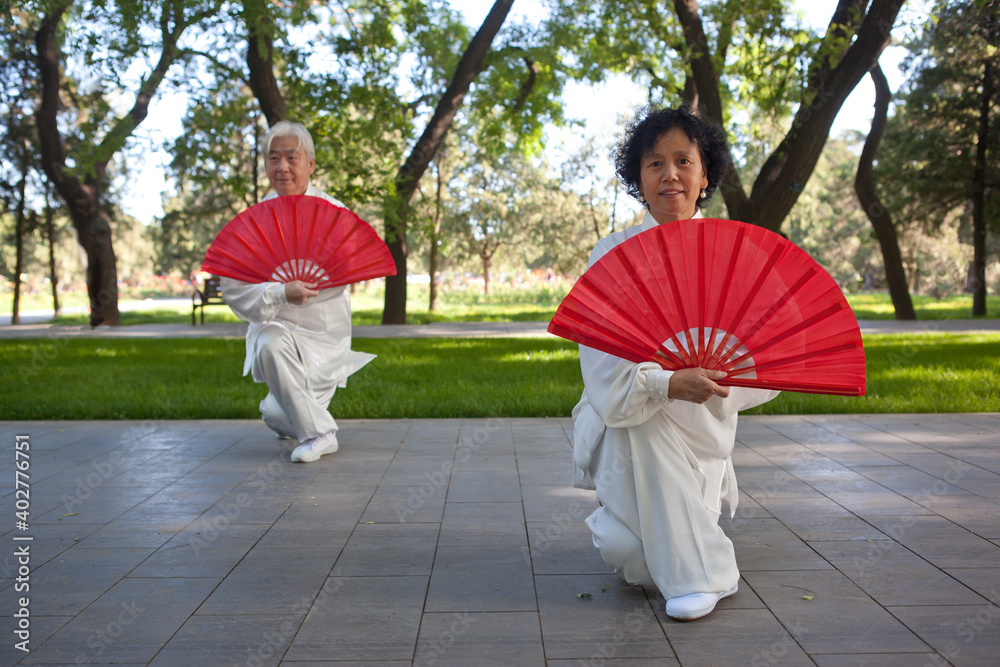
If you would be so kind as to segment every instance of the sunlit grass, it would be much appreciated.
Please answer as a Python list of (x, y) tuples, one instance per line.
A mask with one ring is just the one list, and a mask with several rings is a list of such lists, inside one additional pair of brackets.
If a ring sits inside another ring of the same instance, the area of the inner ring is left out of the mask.
[[(508, 322), (531, 321), (548, 322), (571, 285), (563, 282), (526, 289), (516, 289), (502, 285), (494, 288), (490, 295), (485, 295), (480, 287), (458, 290), (442, 289), (434, 311), (428, 311), (428, 287), (424, 285), (408, 285), (407, 322), (411, 324), (426, 324), (436, 322)], [(918, 295), (912, 297), (918, 319), (924, 321), (971, 317), (972, 295), (957, 295), (940, 299)], [(352, 297), (353, 321), (354, 326), (381, 324), (384, 295), (381, 285), (356, 290)], [(192, 311), (188, 304), (170, 307), (157, 307), (146, 310), (126, 310), (122, 312), (122, 325), (163, 323), (190, 324)], [(887, 292), (850, 294), (847, 298), (858, 319), (877, 320), (895, 319), (894, 310)], [(214, 305), (205, 309), (205, 323), (235, 323), (239, 321), (227, 307)], [(56, 317), (53, 324), (82, 326), (88, 324), (88, 314), (73, 314)], [(987, 317), (1000, 317), (1000, 296), (990, 294), (987, 299)]]
[[(952, 319), (957, 318), (971, 318), (973, 295), (955, 295), (938, 299), (924, 295), (916, 295), (911, 297), (918, 320)], [(886, 292), (847, 294), (847, 299), (858, 319), (895, 319), (895, 313), (891, 299)], [(1000, 317), (1000, 295), (987, 295), (987, 317)]]
[[(43, 419), (142, 419), (259, 418), (257, 406), (267, 389), (241, 376), (244, 347), (241, 339), (61, 339), (0, 340), (0, 363), (6, 371), (0, 379), (0, 414), (6, 420)], [(569, 415), (583, 388), (575, 344), (549, 338), (491, 339), (355, 339), (353, 347), (380, 356), (349, 379), (348, 387), (338, 391), (330, 408), (337, 418), (528, 417)], [(868, 394), (859, 398), (787, 393), (749, 413), (753, 414), (992, 412), (1000, 410), (1000, 334), (866, 335)]]
[(867, 393), (859, 398), (812, 395), (786, 392), (770, 403), (748, 412), (752, 414), (867, 413), (934, 413), (1000, 411), (1000, 334), (933, 334), (869, 335), (864, 337), (867, 373)]

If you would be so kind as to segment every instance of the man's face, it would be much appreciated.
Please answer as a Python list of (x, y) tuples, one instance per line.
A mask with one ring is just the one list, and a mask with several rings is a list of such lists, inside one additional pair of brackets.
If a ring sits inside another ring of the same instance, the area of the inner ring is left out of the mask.
[(308, 186), (309, 179), (315, 168), (315, 161), (307, 156), (297, 137), (293, 136), (277, 136), (271, 142), (270, 150), (266, 158), (266, 174), (272, 187), (279, 196), (304, 194)]

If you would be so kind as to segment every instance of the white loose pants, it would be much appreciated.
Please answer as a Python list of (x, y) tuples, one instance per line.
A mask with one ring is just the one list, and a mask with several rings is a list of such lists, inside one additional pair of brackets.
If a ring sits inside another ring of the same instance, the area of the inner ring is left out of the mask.
[(293, 437), (302, 442), (337, 429), (337, 424), (327, 409), (336, 389), (336, 383), (332, 380), (321, 386), (309, 382), (302, 357), (293, 337), (286, 327), (276, 323), (269, 323), (262, 326), (257, 343), (257, 357), (253, 360), (255, 377), (263, 376), (270, 392), (259, 405), (264, 423), (280, 436)]
[(738, 583), (739, 576), (733, 544), (718, 525), (719, 512), (706, 501), (717, 501), (720, 488), (706, 488), (706, 480), (718, 476), (702, 473), (702, 464), (718, 466), (717, 457), (702, 457), (681, 438), (667, 417), (660, 413), (642, 425), (628, 428), (609, 428), (594, 455), (591, 467), (601, 507), (586, 520), (604, 560), (627, 582), (647, 585), (654, 584), (666, 598), (690, 594), (727, 591)]

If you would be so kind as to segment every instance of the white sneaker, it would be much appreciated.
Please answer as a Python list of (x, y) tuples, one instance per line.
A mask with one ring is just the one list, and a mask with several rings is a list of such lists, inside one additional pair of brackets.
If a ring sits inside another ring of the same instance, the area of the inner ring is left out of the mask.
[(339, 447), (335, 430), (310, 440), (295, 448), (292, 452), (290, 458), (292, 462), (312, 462), (318, 460), (321, 456), (333, 453), (337, 451)]
[(668, 616), (676, 620), (694, 620), (705, 616), (713, 611), (718, 601), (736, 593), (738, 589), (738, 584), (729, 590), (719, 593), (696, 593), (667, 599), (665, 610)]

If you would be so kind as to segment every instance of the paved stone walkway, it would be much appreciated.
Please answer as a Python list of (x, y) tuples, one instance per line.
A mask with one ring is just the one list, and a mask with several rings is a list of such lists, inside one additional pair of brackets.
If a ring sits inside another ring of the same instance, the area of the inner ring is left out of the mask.
[[(673, 665), (998, 665), (1000, 637), (1000, 414), (742, 418), (735, 460), (743, 498), (736, 519), (723, 521), (734, 542), (743, 577), (739, 591), (705, 619), (684, 624), (666, 619), (658, 592), (626, 585), (611, 574), (594, 549), (581, 519), (595, 507), (592, 493), (569, 487), (569, 419), (343, 421), (340, 452), (309, 465), (289, 463), (290, 446), (254, 421), (111, 422), (0, 422), (3, 464), (0, 535), (0, 665), (85, 664), (341, 666), (358, 665), (668, 666)], [(30, 529), (16, 530), (15, 446), (29, 442)], [(18, 614), (30, 614), (30, 654), (16, 649)], [(31, 554), (20, 576), (17, 549)]]

